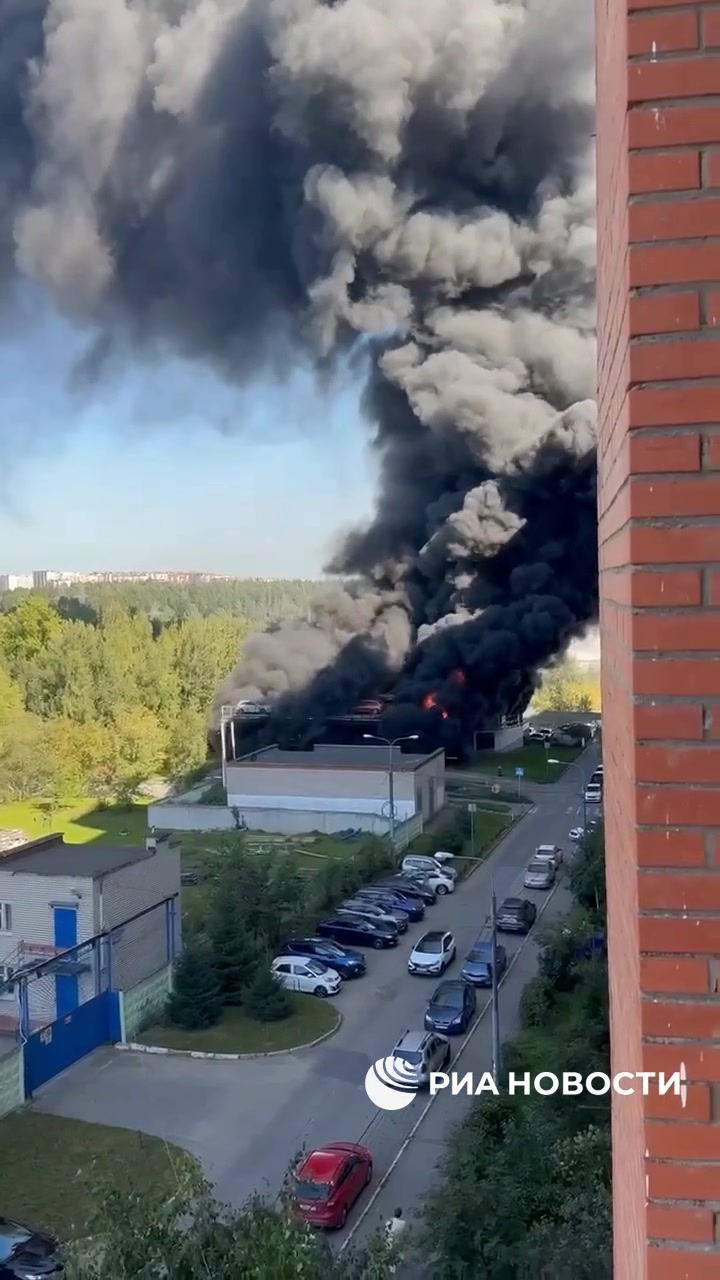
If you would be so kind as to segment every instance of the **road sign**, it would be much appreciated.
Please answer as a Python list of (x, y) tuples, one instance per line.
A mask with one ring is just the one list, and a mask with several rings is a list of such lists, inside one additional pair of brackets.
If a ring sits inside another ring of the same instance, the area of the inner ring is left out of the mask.
[(469, 803), (467, 807), (470, 814), (473, 814), (477, 812), (477, 803)]
[(524, 775), (524, 767), (518, 766), (515, 769), (515, 774), (516, 778), (522, 778)]

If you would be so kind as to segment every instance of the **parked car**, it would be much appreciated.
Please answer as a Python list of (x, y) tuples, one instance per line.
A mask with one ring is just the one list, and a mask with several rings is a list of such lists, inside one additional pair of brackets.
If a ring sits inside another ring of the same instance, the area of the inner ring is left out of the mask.
[(384, 709), (384, 705), (382, 701), (378, 699), (368, 699), (360, 702), (353, 708), (352, 715), (363, 716), (377, 716), (381, 715)]
[(559, 868), (563, 861), (563, 851), (558, 845), (545, 844), (537, 847), (533, 856), (534, 860), (545, 861), (550, 862), (555, 869)]
[(592, 784), (588, 784), (585, 790), (584, 795), (585, 803), (595, 803), (600, 804), (602, 801), (602, 794), (603, 788), (596, 783)]
[(456, 956), (456, 944), (453, 936), (450, 932), (436, 931), (431, 931), (426, 933), (420, 938), (411, 951), (408, 963), (408, 970), (409, 974), (432, 975), (443, 973)]
[(599, 785), (602, 789), (604, 778), (603, 772), (602, 768), (597, 768), (590, 777), (589, 785)]
[(498, 912), (496, 922), (498, 931), (526, 934), (530, 931), (537, 917), (537, 908), (530, 900), (510, 897), (504, 900)]
[(439, 863), (444, 866), (450, 864), (452, 864), (455, 857), (455, 854), (451, 852), (443, 850), (436, 850), (432, 856)]
[(316, 996), (322, 998), (337, 994), (342, 986), (342, 980), (337, 972), (317, 959), (288, 955), (282, 955), (275, 958), (271, 965), (271, 971), (278, 981), (288, 990)]
[(555, 867), (551, 861), (538, 858), (534, 858), (527, 867), (524, 878), (524, 888), (538, 890), (548, 890), (552, 888), (556, 879), (556, 872)]
[(401, 874), (432, 891), (435, 896), (442, 896), (454, 892), (456, 877), (454, 873), (450, 876), (449, 869), (444, 867), (439, 871), (422, 869), (417, 871), (410, 867), (406, 867), (404, 862)]
[(401, 866), (401, 873), (413, 875), (417, 873), (441, 877), (454, 882), (457, 878), (457, 872), (455, 868), (439, 861), (429, 855), (422, 855), (407, 853), (403, 859)]
[(358, 917), (342, 916), (336, 914), (325, 918), (318, 923), (317, 932), (320, 936), (329, 937), (342, 944), (365, 946), (380, 950), (398, 946), (398, 929), (385, 924)]
[[(491, 988), (493, 980), (493, 942), (486, 939), (479, 939), (472, 947), (463, 964), (460, 975), (463, 980), (477, 987)], [(507, 956), (504, 946), (496, 945), (497, 980), (499, 981), (507, 967)]]
[(339, 945), (327, 939), (311, 937), (309, 938), (293, 938), (283, 943), (279, 951), (284, 955), (297, 955), (316, 959), (335, 971), (344, 979), (363, 976), (367, 970), (366, 960), (362, 953)]
[(581, 826), (577, 826), (570, 830), (569, 835), (569, 839), (575, 843), (581, 842), (585, 834), (585, 829)]
[(355, 892), (355, 899), (377, 903), (393, 910), (402, 910), (413, 923), (423, 920), (425, 913), (424, 903), (416, 896), (411, 898), (408, 894), (403, 894), (400, 890), (388, 887), (382, 888), (373, 888), (369, 886)]
[(359, 1143), (331, 1143), (308, 1153), (295, 1171), (293, 1181), (293, 1193), (296, 1214), (307, 1223), (326, 1230), (340, 1229), (344, 1226), (348, 1213), (372, 1179), (373, 1165), (371, 1152)]
[(266, 715), (270, 713), (271, 709), (270, 705), (250, 700), (242, 700), (235, 705), (235, 713), (241, 715)]
[(4, 1280), (43, 1280), (47, 1277), (63, 1277), (64, 1267), (60, 1259), (60, 1245), (53, 1238), (10, 1220), (0, 1217), (0, 1277)]
[(349, 913), (362, 915), (395, 924), (400, 934), (407, 932), (409, 919), (407, 913), (397, 910), (392, 910), (379, 904), (372, 903), (367, 900), (352, 898), (343, 903), (337, 910), (344, 914)]
[(447, 1035), (464, 1033), (475, 1015), (476, 1007), (476, 996), (474, 986), (463, 980), (445, 980), (437, 987), (427, 1005), (424, 1021), (425, 1029)]
[(420, 1088), (429, 1086), (431, 1073), (444, 1071), (449, 1064), (452, 1054), (451, 1046), (446, 1038), (432, 1032), (421, 1032), (408, 1030), (397, 1043), (393, 1051), (393, 1057), (401, 1060), (404, 1064), (403, 1077), (415, 1078), (415, 1082)]
[(400, 874), (374, 882), (379, 887), (388, 887), (396, 889), (418, 899), (426, 906), (434, 905), (436, 901), (435, 891), (421, 879)]
[(368, 911), (364, 911), (360, 909), (348, 909), (344, 906), (339, 906), (335, 912), (335, 916), (354, 920), (365, 920), (371, 923), (383, 925), (392, 930), (399, 935), (401, 931), (397, 923), (388, 915), (378, 909), (378, 914), (374, 914), (372, 910)]

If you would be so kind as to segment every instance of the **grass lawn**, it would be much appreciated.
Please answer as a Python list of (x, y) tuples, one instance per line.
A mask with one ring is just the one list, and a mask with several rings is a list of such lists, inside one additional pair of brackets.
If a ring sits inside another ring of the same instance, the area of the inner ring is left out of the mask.
[(290, 993), (293, 1009), (291, 1016), (276, 1023), (258, 1023), (244, 1015), (240, 1009), (226, 1008), (219, 1023), (215, 1026), (204, 1030), (188, 1031), (173, 1027), (153, 1026), (138, 1035), (138, 1043), (159, 1047), (215, 1053), (260, 1053), (291, 1049), (308, 1043), (333, 1030), (338, 1020), (338, 1012), (330, 1002), (313, 996)]
[(91, 1124), (29, 1111), (19, 1111), (0, 1120), (0, 1182), (3, 1214), (22, 1223), (48, 1230), (64, 1241), (88, 1235), (88, 1225), (97, 1196), (97, 1182), (105, 1177), (119, 1188), (166, 1190), (169, 1194), (176, 1185), (175, 1168), (189, 1157), (179, 1149), (156, 1137), (125, 1129)]
[(143, 844), (148, 833), (147, 820), (147, 802), (139, 801), (126, 809), (115, 805), (102, 809), (94, 798), (75, 798), (51, 804), (42, 800), (14, 802), (0, 805), (0, 828), (22, 830), (31, 840), (54, 833), (63, 833), (69, 843), (96, 843), (138, 846)]
[[(453, 864), (457, 867), (459, 878), (465, 878), (473, 869), (476, 864), (512, 826), (513, 820), (510, 812), (500, 812), (496, 810), (478, 809), (474, 816), (474, 847), (469, 838), (466, 844), (464, 854), (456, 857)], [(441, 833), (438, 838), (441, 842)], [(440, 842), (437, 847), (442, 847)]]
[[(523, 782), (548, 783), (556, 781), (566, 772), (568, 764), (575, 760), (583, 748), (575, 747), (551, 746), (547, 754), (543, 745), (529, 745), (518, 749), (500, 753), (490, 752), (479, 752), (471, 767), (471, 772), (487, 775), (497, 775), (498, 767), (503, 769), (502, 779), (509, 780), (511, 785), (514, 781), (514, 772), (516, 767), (523, 767), (524, 775), (520, 782), (522, 787)], [(559, 765), (547, 765), (547, 757), (564, 762)]]

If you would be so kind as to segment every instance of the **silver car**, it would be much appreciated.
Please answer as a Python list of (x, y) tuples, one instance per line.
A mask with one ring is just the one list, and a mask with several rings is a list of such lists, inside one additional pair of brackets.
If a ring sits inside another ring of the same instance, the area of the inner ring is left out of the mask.
[(555, 868), (551, 862), (547, 860), (533, 859), (526, 870), (524, 878), (524, 887), (528, 889), (543, 890), (548, 890), (553, 887), (556, 876)]
[(429, 1087), (431, 1073), (443, 1071), (449, 1063), (452, 1051), (449, 1041), (445, 1037), (433, 1032), (408, 1030), (396, 1044), (392, 1056), (402, 1062), (402, 1078), (414, 1077), (418, 1087)]

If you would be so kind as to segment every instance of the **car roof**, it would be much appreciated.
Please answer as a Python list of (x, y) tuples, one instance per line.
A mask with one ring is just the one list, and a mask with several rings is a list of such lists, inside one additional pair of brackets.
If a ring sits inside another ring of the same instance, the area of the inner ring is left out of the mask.
[(435, 990), (430, 1000), (431, 1004), (443, 991), (456, 991), (460, 992), (470, 985), (463, 980), (455, 979), (449, 979), (441, 982)]
[(449, 931), (445, 930), (433, 930), (425, 933), (418, 939), (418, 943), (429, 940), (443, 940)]
[(558, 846), (554, 844), (540, 844), (536, 850), (537, 853), (544, 852), (554, 852), (558, 850)]
[(416, 1051), (422, 1048), (428, 1038), (428, 1032), (424, 1031), (407, 1030), (398, 1041), (395, 1047), (397, 1050), (401, 1049), (409, 1051)]
[(344, 1162), (350, 1152), (346, 1150), (329, 1147), (323, 1148), (309, 1153), (297, 1172), (304, 1176), (311, 1175), (313, 1179), (320, 1181), (329, 1181)]
[(503, 901), (502, 906), (503, 908), (516, 907), (521, 907), (523, 904), (523, 899), (516, 897), (508, 897)]
[(492, 954), (493, 944), (491, 940), (483, 939), (479, 939), (474, 943), (472, 944), (471, 951), (474, 952), (486, 953), (490, 956)]

